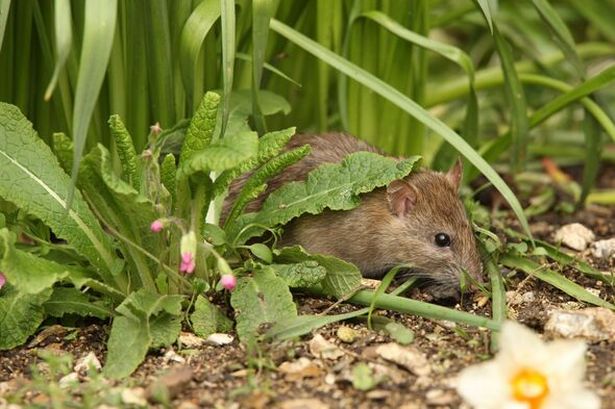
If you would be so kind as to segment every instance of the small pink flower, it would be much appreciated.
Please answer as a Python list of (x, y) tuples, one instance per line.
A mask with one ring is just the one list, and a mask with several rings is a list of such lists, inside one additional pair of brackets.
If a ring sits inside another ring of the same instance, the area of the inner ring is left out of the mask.
[(150, 126), (150, 132), (155, 135), (157, 135), (161, 133), (162, 132), (162, 128), (160, 126), (159, 122), (156, 122), (154, 125)]
[(187, 252), (182, 254), (182, 259), (180, 265), (180, 272), (184, 272), (188, 274), (190, 274), (194, 272), (195, 267), (195, 263), (194, 258), (192, 253)]
[(6, 282), (6, 278), (3, 273), (0, 272), (0, 289), (4, 286)]
[(150, 230), (155, 233), (158, 233), (163, 230), (164, 226), (164, 224), (162, 220), (158, 219), (152, 222), (150, 226)]
[(223, 288), (227, 290), (232, 291), (235, 287), (237, 283), (237, 280), (235, 276), (231, 274), (225, 274), (221, 276), (220, 282)]

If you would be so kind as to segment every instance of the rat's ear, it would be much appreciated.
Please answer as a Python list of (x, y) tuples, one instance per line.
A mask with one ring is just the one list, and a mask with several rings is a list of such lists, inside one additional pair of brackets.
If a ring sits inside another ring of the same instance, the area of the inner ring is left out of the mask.
[(396, 180), (390, 183), (387, 187), (387, 198), (391, 212), (398, 217), (404, 217), (410, 213), (415, 205), (417, 200), (417, 190), (412, 184), (403, 179), (401, 180)]
[(449, 170), (446, 174), (446, 178), (451, 184), (455, 191), (459, 191), (461, 181), (463, 174), (463, 164), (460, 158), (457, 158), (455, 163)]

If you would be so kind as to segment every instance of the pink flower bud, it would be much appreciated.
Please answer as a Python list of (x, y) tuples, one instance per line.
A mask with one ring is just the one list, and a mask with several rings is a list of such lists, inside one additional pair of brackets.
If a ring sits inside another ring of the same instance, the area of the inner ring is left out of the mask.
[(150, 230), (155, 233), (158, 233), (163, 230), (164, 226), (162, 220), (158, 219), (152, 222), (150, 226)]
[(235, 287), (237, 283), (237, 280), (235, 276), (231, 274), (225, 274), (221, 276), (220, 282), (223, 288), (227, 290), (232, 291)]
[(0, 272), (0, 289), (4, 286), (6, 282), (6, 278), (3, 273)]
[(183, 272), (189, 274), (193, 273), (195, 268), (195, 263), (194, 258), (192, 253), (187, 252), (182, 254), (182, 259), (180, 265), (180, 272)]

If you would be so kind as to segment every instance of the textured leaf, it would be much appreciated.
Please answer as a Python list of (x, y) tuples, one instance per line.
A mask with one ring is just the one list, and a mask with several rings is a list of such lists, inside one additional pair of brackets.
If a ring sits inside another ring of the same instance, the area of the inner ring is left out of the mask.
[(165, 157), (161, 165), (160, 172), (160, 178), (162, 183), (167, 190), (171, 195), (174, 204), (176, 200), (176, 173), (177, 173), (175, 156), (169, 152)]
[[(306, 180), (288, 183), (272, 193), (265, 201), (260, 211), (253, 214), (246, 214), (237, 218), (233, 226), (233, 233), (241, 231), (249, 224), (254, 223), (264, 226), (274, 226), (286, 223), (304, 213), (317, 214), (328, 208), (334, 210), (351, 210), (360, 204), (359, 194), (369, 192), (378, 187), (384, 186), (394, 180), (402, 178), (408, 175), (421, 157), (415, 156), (400, 161), (371, 152), (357, 152), (349, 155), (340, 163), (323, 165), (310, 172)], [(248, 229), (240, 239), (244, 240), (261, 233), (254, 229)]]
[(245, 133), (230, 134), (191, 156), (187, 161), (180, 161), (180, 165), (178, 171), (178, 178), (185, 178), (197, 172), (223, 171), (234, 167), (256, 155), (258, 147), (258, 138), (256, 132), (243, 132)]
[(57, 282), (69, 276), (70, 272), (72, 268), (52, 261), (46, 260), (30, 253), (19, 250), (15, 248), (15, 235), (5, 228), (0, 230), (0, 269), (6, 276), (8, 281), (14, 285), (17, 291), (30, 294), (35, 294), (52, 287)]
[(177, 295), (163, 295), (152, 293), (142, 289), (131, 294), (116, 310), (119, 315), (115, 317), (113, 323), (108, 343), (108, 349), (107, 362), (104, 369), (105, 375), (116, 379), (130, 375), (144, 359), (149, 348), (167, 345), (175, 341), (181, 328), (179, 317), (181, 313), (181, 302), (184, 297)]
[(113, 321), (107, 345), (108, 350), (104, 372), (106, 376), (117, 379), (127, 376), (133, 372), (144, 359), (152, 342), (152, 338), (149, 332), (148, 327), (140, 322), (124, 316), (116, 316)]
[(108, 276), (108, 271), (113, 262), (113, 250), (110, 242), (78, 191), (76, 192), (72, 208), (67, 212), (65, 199), (70, 185), (70, 179), (60, 167), (56, 158), (46, 144), (38, 138), (32, 126), (16, 107), (0, 102), (0, 177), (0, 197), (15, 204), (26, 212), (39, 218), (50, 227), (58, 237), (64, 239), (93, 264), (107, 281), (111, 281)]
[(61, 318), (66, 314), (73, 314), (81, 316), (89, 316), (104, 319), (109, 317), (112, 313), (108, 306), (99, 301), (94, 301), (86, 294), (75, 288), (65, 287), (58, 287), (53, 289), (52, 296), (43, 305), (46, 313), (52, 316)]
[(301, 263), (307, 261), (314, 261), (326, 270), (326, 276), (321, 282), (322, 287), (326, 294), (340, 298), (348, 295), (352, 292), (357, 290), (360, 285), (361, 279), (361, 274), (358, 268), (352, 264), (344, 261), (332, 256), (316, 254), (309, 254), (300, 246), (294, 246), (275, 251), (275, 263)]
[(313, 286), (318, 284), (327, 276), (327, 270), (316, 261), (314, 260), (307, 260), (301, 262), (289, 264), (274, 264), (270, 265), (278, 276), (284, 279), (289, 287), (294, 288), (304, 288)]
[(73, 144), (71, 140), (63, 133), (55, 133), (52, 135), (53, 145), (53, 149), (56, 156), (63, 170), (68, 174), (70, 173), (72, 167), (73, 157)]
[(140, 185), (138, 177), (137, 154), (130, 135), (119, 115), (112, 115), (109, 120), (110, 131), (116, 143), (117, 151), (123, 171), (125, 181), (127, 181), (138, 190)]
[(190, 321), (195, 334), (201, 337), (206, 337), (215, 332), (227, 332), (232, 330), (233, 322), (221, 312), (218, 307), (212, 304), (203, 296), (199, 296), (196, 301), (194, 311), (190, 316)]
[(295, 127), (280, 131), (270, 132), (259, 138), (258, 151), (256, 156), (240, 164), (236, 167), (222, 172), (215, 182), (213, 193), (214, 197), (222, 194), (235, 179), (241, 175), (263, 164), (278, 155), (284, 148), (291, 138), (295, 133)]
[(225, 226), (231, 224), (241, 213), (250, 202), (258, 197), (266, 188), (266, 182), (274, 176), (280, 173), (289, 166), (297, 162), (309, 154), (311, 149), (308, 145), (297, 148), (287, 152), (283, 153), (276, 157), (270, 160), (255, 171), (246, 181), (234, 202), (232, 207), (225, 221)]
[(260, 333), (261, 325), (275, 323), (281, 320), (290, 319), (298, 314), (290, 292), (284, 280), (276, 276), (271, 269), (264, 269), (255, 273), (253, 277), (243, 277), (238, 280), (237, 288), (233, 292), (231, 296), (231, 303), (237, 314), (236, 321), (236, 330), (243, 343), (251, 342)]
[(210, 144), (216, 124), (216, 120), (218, 108), (220, 101), (220, 96), (216, 93), (207, 91), (189, 124), (181, 151), (180, 162), (185, 162), (190, 160), (196, 153), (200, 152)]
[(44, 319), (44, 310), (42, 306), (51, 294), (51, 290), (45, 290), (37, 294), (28, 294), (17, 291), (13, 286), (7, 283), (0, 291), (0, 350), (6, 350), (23, 344), (27, 339), (31, 335), (35, 332)]

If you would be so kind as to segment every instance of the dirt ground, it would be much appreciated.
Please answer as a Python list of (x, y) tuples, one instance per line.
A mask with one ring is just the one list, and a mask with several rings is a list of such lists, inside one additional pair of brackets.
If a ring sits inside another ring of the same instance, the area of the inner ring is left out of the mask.
[[(455, 377), (462, 368), (490, 357), (488, 331), (467, 327), (455, 329), (452, 325), (395, 313), (382, 312), (387, 316), (414, 330), (415, 338), (410, 347), (427, 358), (423, 368), (412, 370), (383, 360), (374, 353), (375, 346), (393, 341), (385, 332), (369, 330), (364, 322), (347, 322), (328, 325), (299, 340), (272, 345), (249, 355), (236, 339), (226, 346), (203, 345), (198, 347), (152, 352), (130, 380), (116, 385), (107, 383), (101, 394), (115, 389), (137, 396), (134, 406), (124, 403), (123, 407), (137, 407), (144, 397), (152, 396), (152, 386), (159, 382), (167, 386), (170, 396), (166, 406), (184, 408), (281, 408), (285, 409), (314, 408), (464, 408), (454, 389)], [(60, 329), (23, 347), (0, 352), (0, 396), (28, 383), (32, 377), (32, 366), (42, 368), (37, 353), (41, 349), (70, 352), (77, 358), (93, 351), (104, 364), (104, 344), (108, 329), (107, 325), (94, 324), (76, 329)], [(521, 273), (510, 274), (507, 278), (509, 316), (542, 333), (549, 311), (555, 308), (567, 309), (584, 308), (582, 304), (551, 286)], [(537, 237), (550, 240), (558, 226), (572, 222), (581, 222), (594, 231), (598, 239), (615, 238), (615, 208), (592, 206), (585, 210), (569, 215), (547, 214), (532, 220), (532, 227)], [(601, 396), (604, 409), (615, 409), (615, 341), (605, 341), (588, 344), (586, 383)], [(383, 380), (370, 391), (357, 390), (352, 383), (352, 370), (359, 361), (369, 363), (375, 373), (383, 375)], [(571, 269), (564, 269), (564, 275), (612, 302), (615, 298), (615, 289), (610, 285), (590, 279)], [(317, 333), (337, 345), (341, 351), (334, 359), (316, 357), (310, 350), (310, 342)], [(331, 301), (298, 295), (296, 300), (300, 313), (316, 314), (327, 310), (333, 305)], [(479, 297), (469, 298), (455, 308), (477, 314), (488, 315), (490, 311), (489, 303)], [(356, 330), (354, 342), (344, 344), (337, 335), (341, 325)], [(25, 397), (43, 408), (50, 405), (49, 396), (31, 391)], [(615, 271), (615, 262), (593, 260), (586, 251), (582, 256), (603, 271)], [(603, 172), (600, 185), (614, 187), (615, 171), (609, 169)], [(344, 304), (333, 307), (329, 313), (347, 312), (359, 307)], [(409, 297), (425, 298), (418, 290), (412, 290)], [(150, 399), (149, 407), (164, 407)], [(99, 408), (115, 407), (110, 404)]]

